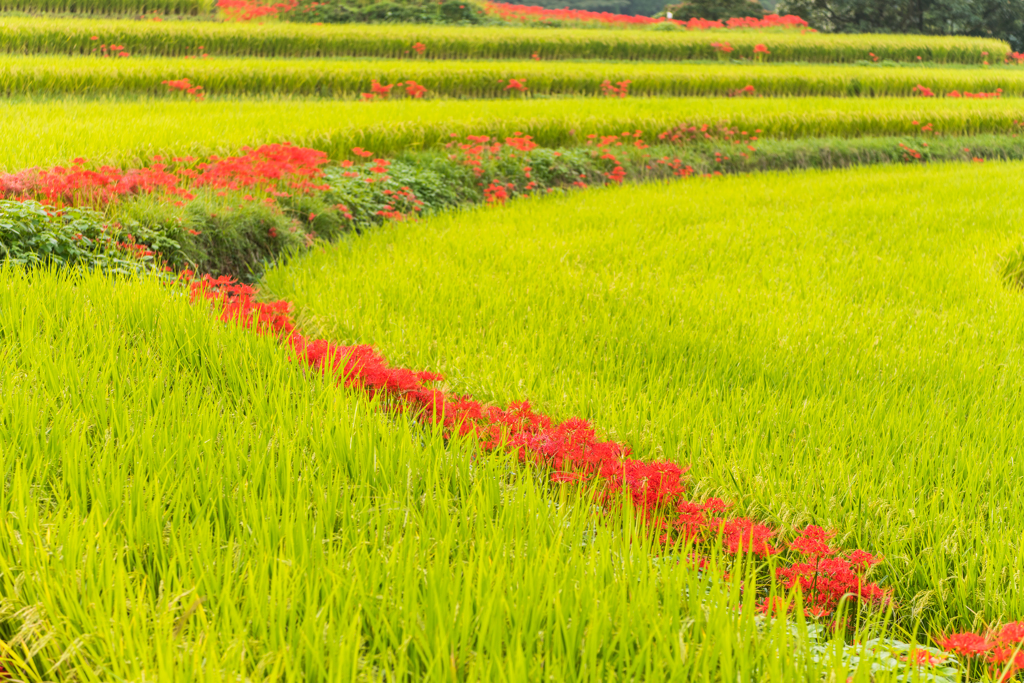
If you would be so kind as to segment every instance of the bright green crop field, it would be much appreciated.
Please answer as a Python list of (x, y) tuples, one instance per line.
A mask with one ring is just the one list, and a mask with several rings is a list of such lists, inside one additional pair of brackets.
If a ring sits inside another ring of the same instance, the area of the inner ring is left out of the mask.
[[(558, 494), (507, 458), (473, 459), (473, 453), (338, 387), (304, 373), (273, 341), (221, 323), (155, 279), (129, 281), (91, 274), (18, 271), (0, 266), (0, 477), (0, 577), (3, 662), (26, 680), (284, 680), (347, 681), (418, 680), (500, 681), (649, 679), (814, 681), (847, 673), (836, 662), (811, 660), (806, 632), (755, 622), (751, 599), (739, 598), (739, 584), (709, 583), (675, 560), (649, 553), (649, 539), (628, 522), (595, 525), (590, 505)], [(867, 683), (870, 671), (862, 666), (854, 680)]]
[[(968, 36), (838, 35), (793, 29), (696, 31), (671, 28), (578, 28), (210, 21), (208, 0), (157, 0), (164, 12), (200, 13), (203, 20), (0, 17), (0, 683), (144, 681), (411, 682), (653, 681), (859, 683), (1022, 680), (1024, 650), (1024, 409), (1024, 70), (1006, 42)], [(192, 270), (241, 278), (261, 302), (286, 301), (297, 327), (276, 339), (236, 313), (248, 294), (217, 304), (189, 297)], [(391, 365), (341, 369), (348, 348), (325, 354), (325, 341), (373, 346)], [(82, 0), (102, 13), (130, 7), (119, 0)], [(750, 550), (756, 533), (777, 547)]]
[(989, 164), (830, 173), (776, 174), (615, 189), (436, 218), (414, 226), (398, 225), (323, 249), (268, 274), (265, 291), (297, 303), (308, 327), (327, 337), (375, 344), (398, 364), (441, 371), (457, 390), (501, 402), (530, 399), (558, 417), (583, 416), (645, 457), (691, 465), (696, 489), (735, 501), (751, 513), (790, 527), (813, 523), (838, 529), (849, 547), (871, 547), (886, 556), (882, 570), (906, 621), (922, 619), (934, 629), (1024, 613), (1024, 558), (1020, 451), (1024, 446), (1018, 408), (1024, 385), (1024, 297), (1001, 280), (1001, 260), (1020, 244), (1024, 207), (1018, 199), (1024, 164)]
[(321, 149), (336, 159), (348, 158), (356, 145), (380, 154), (440, 146), (450, 141), (452, 135), (490, 135), (502, 138), (518, 131), (529, 134), (546, 147), (584, 143), (588, 136), (641, 130), (648, 140), (680, 124), (726, 125), (768, 137), (795, 138), (918, 134), (921, 125), (931, 123), (938, 132), (950, 135), (989, 133), (1014, 134), (1022, 130), (1024, 100), (1017, 98), (981, 100), (948, 99), (868, 98), (607, 98), (588, 100), (585, 107), (574, 100), (349, 102), (297, 100), (139, 101), (16, 101), (6, 106), (0, 125), (0, 171), (12, 172), (31, 166), (65, 164), (78, 156), (103, 162), (132, 163), (155, 155), (235, 153), (243, 146), (285, 141)]
[[(0, 56), (0, 91), (8, 95), (57, 96), (180, 96), (163, 83), (184, 78), (204, 88), (206, 96), (307, 96), (359, 98), (362, 93), (370, 93), (373, 81), (389, 84), (413, 80), (427, 89), (424, 98), (522, 98), (525, 94), (507, 89), (510, 78), (526, 83), (526, 96), (604, 96), (602, 84), (628, 82), (628, 96), (657, 96), (722, 97), (753, 85), (755, 96), (909, 97), (917, 94), (916, 86), (923, 85), (940, 97), (949, 92), (997, 93), (1008, 96), (1024, 95), (1024, 67), (1003, 66), (986, 69), (929, 65), (895, 67), (800, 64), (687, 64), (567, 61), (433, 61), (353, 59), (166, 58), (103, 59), (91, 57), (43, 56)], [(405, 94), (400, 85), (389, 95), (397, 99)]]
[(900, 62), (927, 61), (981, 65), (987, 56), (992, 63), (1001, 63), (1010, 50), (1008, 44), (1000, 40), (963, 37), (888, 35), (830, 35), (792, 31), (655, 31), (651, 30), (476, 27), (415, 25), (344, 25), (321, 26), (283, 22), (247, 23), (63, 19), (0, 17), (0, 52), (25, 53), (88, 54), (102, 44), (120, 43), (132, 55), (198, 55), (200, 48), (212, 55), (283, 57), (359, 56), (402, 58), (417, 57), (411, 48), (417, 42), (425, 44), (424, 59), (530, 59), (535, 52), (544, 59), (659, 60), (716, 59), (718, 53), (712, 44), (726, 39), (735, 47), (734, 57), (752, 58), (755, 45), (767, 43), (775, 60), (847, 63), (871, 59), (869, 53)]

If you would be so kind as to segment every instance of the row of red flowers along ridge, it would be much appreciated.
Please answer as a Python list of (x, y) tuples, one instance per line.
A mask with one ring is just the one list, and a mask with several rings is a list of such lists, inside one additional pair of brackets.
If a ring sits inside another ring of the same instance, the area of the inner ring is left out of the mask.
[[(617, 25), (642, 25), (668, 22), (691, 29), (732, 28), (807, 27), (808, 23), (798, 16), (769, 14), (762, 19), (752, 17), (732, 18), (725, 22), (700, 19), (685, 21), (582, 10), (562, 9), (548, 9), (537, 6), (492, 2), (484, 2), (484, 10), (507, 21), (550, 21), (595, 22)], [(217, 7), (231, 21), (246, 21), (273, 17), (295, 11), (299, 6), (298, 0), (287, 0), (277, 3), (260, 0), (218, 0)]]
[(635, 16), (575, 9), (546, 9), (538, 6), (493, 2), (486, 2), (485, 7), (488, 12), (507, 20), (530, 20), (599, 22), (608, 24), (639, 25), (670, 23), (692, 29), (731, 28), (800, 27), (808, 27), (808, 22), (795, 15), (768, 14), (762, 20), (752, 17), (732, 18), (724, 22), (693, 18), (687, 21), (641, 16)]
[[(192, 302), (212, 302), (222, 321), (235, 323), (261, 334), (276, 336), (294, 355), (295, 359), (320, 372), (332, 374), (347, 387), (381, 398), (389, 409), (412, 415), (424, 423), (440, 427), (447, 438), (471, 439), (483, 453), (501, 450), (515, 454), (522, 463), (544, 469), (551, 482), (566, 485), (597, 485), (606, 510), (631, 504), (647, 528), (664, 544), (689, 543), (696, 551), (715, 547), (730, 555), (780, 556), (772, 578), (777, 587), (787, 591), (799, 586), (808, 615), (818, 618), (834, 615), (842, 600), (849, 599), (855, 609), (884, 607), (891, 601), (888, 592), (864, 576), (880, 559), (862, 550), (845, 551), (829, 544), (835, 533), (809, 524), (788, 543), (780, 539), (780, 531), (746, 517), (727, 515), (730, 505), (717, 497), (700, 501), (686, 499), (685, 469), (671, 462), (634, 460), (627, 445), (599, 440), (592, 424), (576, 417), (559, 423), (533, 410), (528, 402), (515, 403), (506, 408), (481, 404), (470, 397), (449, 393), (433, 386), (444, 379), (436, 373), (391, 367), (380, 353), (367, 345), (345, 346), (304, 336), (296, 329), (287, 301), (257, 302), (255, 289), (226, 278), (196, 277), (186, 270), (178, 280), (189, 285)], [(939, 646), (964, 658), (969, 672), (985, 667), (1005, 680), (1024, 667), (1024, 622), (1014, 622), (986, 635), (960, 633), (938, 638)], [(782, 597), (763, 598), (758, 608), (768, 614), (793, 607)], [(920, 667), (934, 666), (944, 661), (927, 656), (910, 660)], [(694, 553), (692, 561), (704, 567), (704, 556)]]

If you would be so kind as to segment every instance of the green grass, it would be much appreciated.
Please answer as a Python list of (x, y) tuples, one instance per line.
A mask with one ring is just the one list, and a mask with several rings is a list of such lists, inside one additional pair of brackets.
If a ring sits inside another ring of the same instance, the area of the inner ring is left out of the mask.
[(234, 153), (244, 146), (285, 140), (322, 149), (335, 158), (346, 158), (355, 145), (383, 154), (439, 146), (451, 140), (451, 135), (482, 134), (505, 136), (518, 131), (533, 135), (540, 144), (553, 147), (583, 143), (587, 135), (643, 130), (649, 139), (682, 122), (714, 125), (723, 123), (752, 132), (762, 128), (764, 137), (792, 138), (911, 135), (920, 129), (912, 122), (929, 123), (946, 135), (1015, 134), (1024, 118), (1024, 102), (1018, 99), (972, 100), (882, 98), (716, 99), (591, 99), (582, 106), (577, 100), (388, 102), (378, 103), (284, 100), (262, 101), (257, 100), (196, 102), (148, 101), (27, 101), (7, 103), (0, 124), (0, 169), (10, 172), (28, 167), (66, 163), (78, 156), (111, 163), (135, 163), (156, 154)]
[(1011, 49), (1005, 41), (977, 38), (892, 35), (825, 35), (817, 33), (758, 31), (641, 31), (608, 29), (494, 28), (417, 25), (344, 25), (322, 26), (286, 23), (238, 24), (211, 22), (167, 22), (73, 19), (30, 19), (9, 17), (0, 19), (0, 52), (29, 53), (87, 54), (100, 43), (121, 43), (134, 55), (180, 56), (194, 54), (201, 44), (210, 54), (273, 57), (367, 56), (401, 58), (411, 56), (413, 43), (424, 42), (428, 59), (527, 59), (538, 52), (542, 59), (663, 60), (714, 59), (718, 55), (711, 44), (727, 39), (734, 47), (733, 57), (752, 58), (755, 44), (764, 43), (772, 52), (772, 59), (781, 61), (852, 62), (868, 59), (871, 52), (883, 59), (907, 62), (917, 60), (981, 65), (986, 51), (991, 62), (1000, 64)]
[[(673, 560), (656, 561), (628, 519), (596, 524), (591, 507), (558, 494), (502, 456), (472, 461), (469, 451), (306, 372), (270, 340), (222, 323), (155, 280), (124, 280), (71, 271), (24, 271), (0, 266), (0, 478), (0, 645), (0, 661), (21, 680), (351, 680), (574, 681), (642, 679), (815, 681), (847, 674), (809, 661), (806, 646), (778, 626), (759, 632), (752, 615), (753, 590), (740, 599), (737, 584), (709, 585)], [(871, 673), (863, 666), (854, 680), (866, 683)]]
[(162, 82), (184, 78), (204, 87), (207, 96), (278, 95), (358, 98), (361, 93), (369, 93), (374, 80), (387, 84), (412, 79), (429, 89), (426, 97), (471, 98), (521, 97), (505, 89), (509, 78), (525, 79), (530, 95), (602, 95), (602, 82), (630, 81), (629, 93), (634, 96), (724, 96), (752, 84), (760, 96), (823, 96), (846, 97), (912, 96), (918, 84), (931, 88), (939, 96), (949, 91), (993, 92), (1001, 88), (1004, 96), (1024, 95), (1024, 67), (1003, 67), (987, 69), (770, 64), (690, 64), (589, 62), (481, 61), (340, 60), (231, 58), (202, 59), (174, 58), (120, 59), (56, 56), (0, 56), (0, 92), (7, 95), (64, 96), (131, 95), (178, 96)]
[(1024, 207), (1018, 199), (1024, 164), (992, 163), (755, 176), (618, 188), (434, 218), (415, 225), (395, 225), (317, 251), (267, 273), (267, 294), (296, 302), (305, 328), (339, 340), (374, 344), (397, 363), (442, 372), (451, 389), (498, 402), (527, 399), (561, 419), (576, 415), (591, 420), (609, 437), (629, 443), (641, 458), (665, 458), (692, 466), (695, 491), (736, 501), (740, 509), (782, 525), (819, 524), (839, 529), (843, 545), (873, 549), (887, 558), (879, 573), (894, 588), (901, 617), (939, 629), (1024, 617), (1024, 590), (1017, 578), (1024, 569), (1024, 494), (1018, 484), (1024, 474), (1018, 397), (1024, 389), (1024, 298), (1001, 279), (1002, 260), (1020, 245)]

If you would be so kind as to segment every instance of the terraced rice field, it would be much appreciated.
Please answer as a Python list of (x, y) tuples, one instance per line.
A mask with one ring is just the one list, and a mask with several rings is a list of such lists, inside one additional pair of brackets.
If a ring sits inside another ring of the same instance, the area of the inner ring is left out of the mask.
[(957, 681), (1016, 678), (1024, 663), (1020, 430), (1024, 143), (1024, 72), (1002, 41), (912, 36), (835, 36), (790, 29), (572, 28), (316, 25), (211, 21), (205, 4), (166, 4), (164, 12), (201, 15), (194, 21), (0, 17), (0, 470), (0, 680), (454, 680)]

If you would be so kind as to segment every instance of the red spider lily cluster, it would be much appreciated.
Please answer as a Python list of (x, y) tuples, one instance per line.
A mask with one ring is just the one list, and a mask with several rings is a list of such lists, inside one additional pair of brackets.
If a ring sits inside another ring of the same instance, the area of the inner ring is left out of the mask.
[[(504, 89), (506, 91), (513, 91), (523, 93), (527, 92), (529, 89), (526, 85), (526, 79), (520, 79), (510, 78)], [(504, 78), (498, 82), (501, 83), (505, 83)]]
[(298, 5), (298, 0), (287, 0), (283, 2), (268, 4), (263, 4), (255, 0), (218, 0), (217, 7), (229, 21), (247, 21), (267, 17), (272, 17), (295, 10)]
[(595, 147), (598, 152), (610, 147), (621, 147), (628, 143), (630, 138), (632, 138), (632, 146), (638, 149), (646, 149), (650, 146), (643, 141), (643, 131), (638, 130), (634, 132), (625, 131), (617, 135), (605, 135), (599, 136), (596, 134), (587, 135), (588, 139), (585, 145)]
[(609, 79), (605, 79), (600, 86), (602, 93), (607, 96), (623, 98), (628, 97), (628, 90), (631, 80), (625, 80), (617, 82), (613, 85)]
[[(974, 93), (966, 91), (962, 92), (955, 90), (945, 93), (945, 97), (954, 98), (982, 99), (995, 98), (1000, 98), (1003, 92), (1002, 88), (997, 88), (995, 91)], [(918, 84), (911, 90), (915, 95), (923, 97), (935, 97), (936, 93), (928, 87)]]
[(503, 184), (493, 180), (484, 190), (485, 203), (490, 204), (504, 204), (509, 198), (508, 190), (514, 188), (514, 185), (510, 183)]
[(1011, 622), (998, 629), (994, 629), (984, 634), (962, 632), (940, 637), (935, 639), (941, 648), (962, 657), (971, 669), (987, 668), (990, 675), (996, 680), (1005, 681), (1015, 676), (1018, 671), (1024, 668), (1024, 622)]
[(715, 127), (704, 124), (700, 126), (681, 124), (679, 126), (658, 135), (659, 140), (676, 143), (695, 142), (699, 140), (717, 140), (736, 145), (746, 145), (750, 151), (755, 151), (750, 143), (757, 141), (762, 129), (755, 129), (753, 136), (748, 132), (722, 125)]
[(508, 21), (600, 22), (605, 24), (622, 25), (647, 25), (667, 22), (694, 30), (725, 28), (806, 27), (808, 23), (799, 16), (770, 14), (761, 19), (750, 17), (729, 19), (726, 23), (695, 18), (687, 21), (637, 16), (573, 9), (550, 9), (534, 6), (492, 2), (488, 2), (485, 6), (486, 11)]
[[(446, 148), (454, 150), (449, 159), (471, 168), (477, 176), (483, 175), (482, 165), (485, 159), (493, 157), (503, 152), (503, 146), (501, 142), (484, 135), (468, 135), (465, 143), (453, 141), (446, 144)], [(523, 152), (528, 152), (537, 147), (537, 143), (533, 140), (532, 136), (517, 131), (511, 136), (505, 138), (505, 146), (513, 155), (516, 151)], [(526, 173), (529, 178), (528, 169)]]
[[(389, 201), (379, 210), (375, 214), (389, 220), (403, 221), (408, 217), (423, 211), (423, 202), (417, 198), (409, 187), (404, 186), (396, 190), (384, 189), (383, 193)], [(344, 205), (338, 205), (342, 210), (342, 215), (351, 220), (353, 216)]]
[(200, 100), (204, 99), (205, 95), (203, 86), (192, 84), (188, 78), (184, 78), (176, 80), (170, 80), (162, 81), (162, 84), (167, 86), (170, 90), (184, 93), (196, 100)]
[(388, 99), (396, 87), (403, 88), (406, 96), (416, 99), (422, 99), (427, 92), (427, 88), (411, 79), (407, 81), (400, 81), (393, 84), (383, 85), (374, 79), (371, 84), (371, 93), (361, 93), (361, 98), (365, 101), (371, 101), (379, 99)]
[(1013, 61), (1020, 65), (1024, 64), (1024, 53), (1013, 51), (1004, 59), (1005, 63), (1009, 63)]
[(720, 55), (726, 56), (733, 52), (735, 48), (731, 46), (728, 42), (715, 42), (711, 44), (711, 47), (715, 48), (716, 52)]
[[(941, 134), (933, 129), (933, 124), (931, 123), (922, 124), (921, 122), (914, 120), (910, 123), (915, 126), (920, 126), (919, 131), (922, 133), (929, 133), (938, 136)], [(924, 143), (925, 145), (928, 143)]]
[(771, 53), (764, 44), (755, 44), (754, 51), (755, 55), (760, 54), (766, 55)]
[(242, 156), (222, 158), (213, 155), (208, 162), (193, 164), (195, 158), (181, 157), (172, 160), (175, 166), (168, 166), (157, 156), (151, 166), (138, 169), (123, 170), (107, 166), (94, 170), (85, 168), (86, 159), (75, 159), (70, 167), (54, 167), (50, 169), (29, 169), (13, 174), (0, 174), (0, 196), (21, 199), (42, 199), (56, 205), (99, 205), (108, 203), (124, 196), (159, 192), (186, 200), (195, 199), (189, 188), (210, 187), (222, 190), (258, 190), (274, 196), (287, 196), (290, 191), (305, 193), (329, 188), (317, 181), (322, 175), (322, 166), (327, 162), (327, 155), (321, 151), (285, 144), (264, 145), (256, 149), (245, 149)]
[(685, 165), (679, 158), (671, 158), (666, 156), (655, 160), (655, 163), (667, 167), (672, 171), (672, 175), (680, 177), (688, 177), (692, 175), (696, 172), (690, 165)]
[(411, 49), (419, 55), (423, 56), (426, 50), (426, 45), (421, 42), (417, 42), (413, 44)]
[(956, 90), (946, 93), (945, 97), (958, 98), (962, 97), (965, 98), (983, 99), (996, 98), (1000, 98), (1002, 94), (1002, 88), (998, 88), (993, 92), (985, 92), (973, 93), (966, 91), (962, 93)]
[[(92, 54), (103, 57), (115, 57), (126, 58), (132, 56), (125, 49), (125, 45), (113, 44), (101, 44), (99, 47), (99, 52), (95, 47), (91, 51)], [(90, 36), (90, 41), (99, 41), (99, 36)]]
[(741, 88), (729, 92), (729, 97), (737, 97), (750, 95), (751, 96), (755, 94), (755, 86), (749, 84)]
[(804, 556), (806, 560), (776, 570), (776, 576), (787, 591), (799, 586), (812, 616), (827, 616), (835, 612), (844, 598), (854, 596), (860, 601), (872, 604), (881, 604), (889, 598), (879, 586), (864, 581), (864, 573), (880, 560), (863, 550), (855, 550), (843, 556), (842, 551), (828, 544), (835, 534), (809, 524), (789, 545), (789, 550)]

